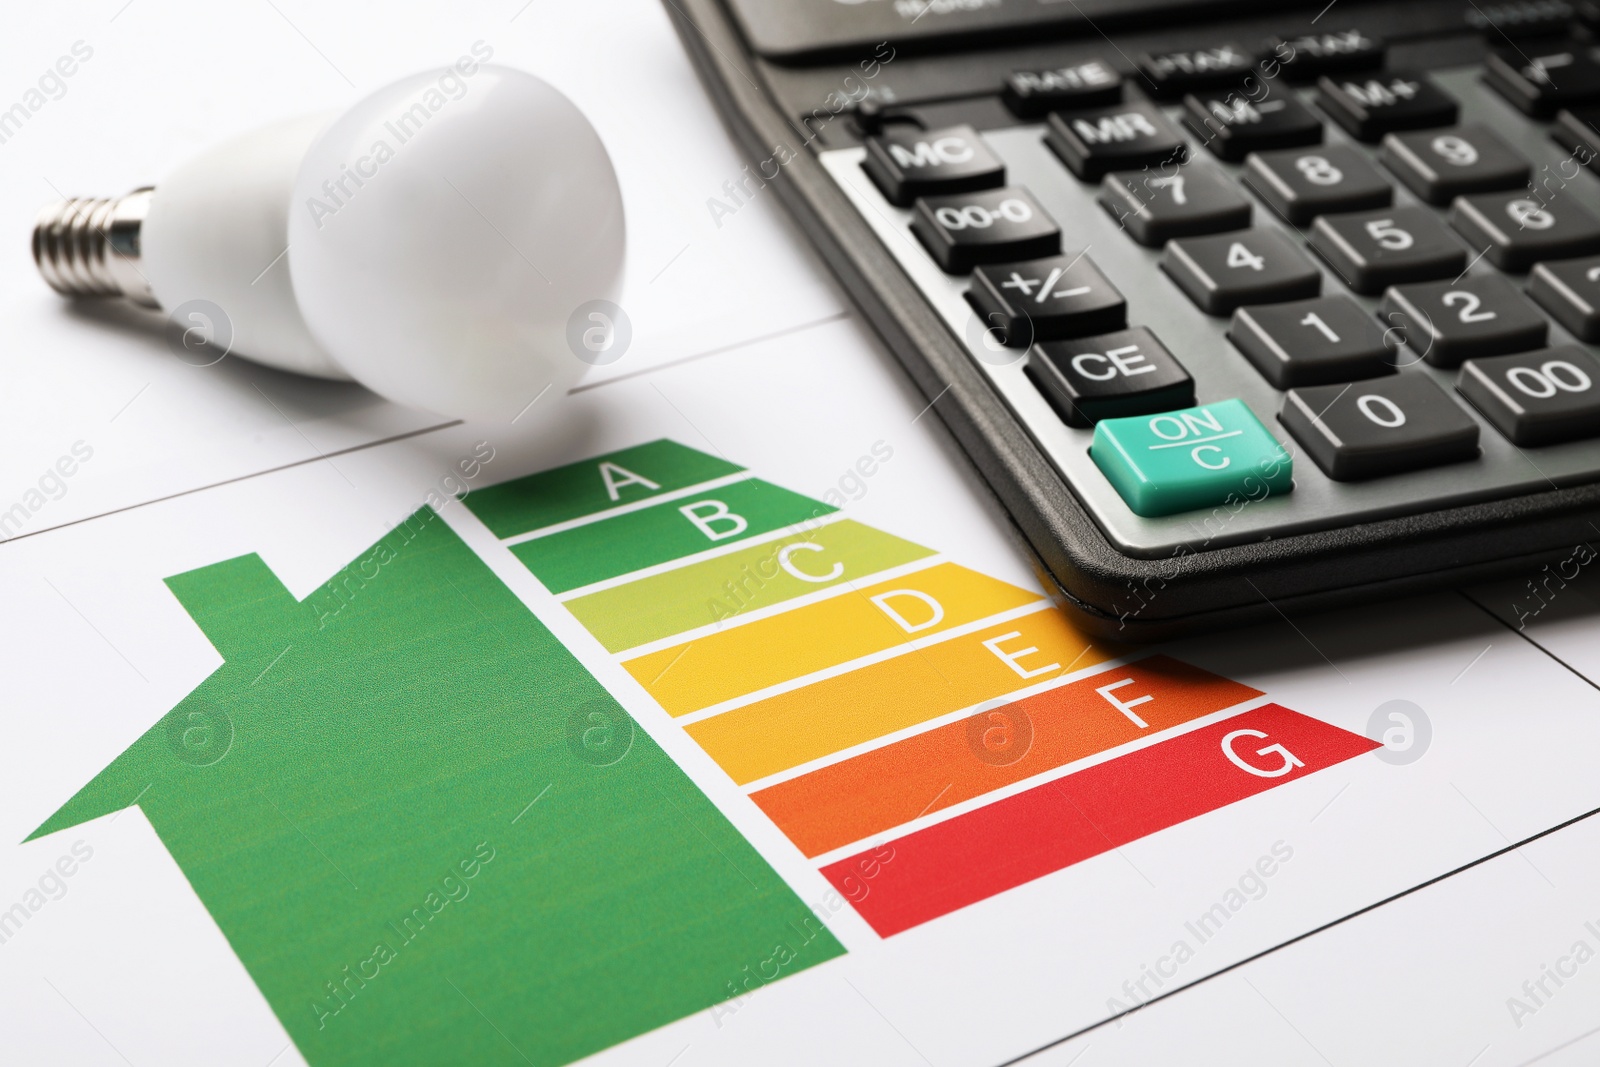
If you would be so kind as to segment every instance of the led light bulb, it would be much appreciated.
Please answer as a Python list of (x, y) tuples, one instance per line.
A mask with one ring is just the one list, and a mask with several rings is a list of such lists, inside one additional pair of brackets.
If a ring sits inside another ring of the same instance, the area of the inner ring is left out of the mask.
[(35, 260), (49, 285), (70, 296), (121, 296), (168, 311), (175, 330), (259, 363), (324, 378), (353, 379), (395, 402), (454, 416), (490, 419), (514, 418), (548, 388), (568, 386), (587, 366), (569, 339), (569, 321), (593, 329), (586, 306), (616, 296), (626, 238), (620, 189), (603, 143), (577, 107), (547, 83), (525, 72), (463, 60), (453, 68), (408, 77), (377, 91), (337, 116), (322, 115), (282, 122), (220, 145), (183, 165), (157, 186), (118, 199), (65, 201), (43, 211), (32, 236)]

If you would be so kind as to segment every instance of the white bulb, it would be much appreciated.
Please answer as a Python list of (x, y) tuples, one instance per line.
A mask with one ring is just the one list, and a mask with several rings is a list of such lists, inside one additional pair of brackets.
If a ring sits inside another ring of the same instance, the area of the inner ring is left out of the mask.
[[(625, 239), (621, 194), (603, 143), (578, 109), (548, 83), (520, 71), (465, 61), (453, 69), (410, 76), (373, 93), (336, 117), (317, 116), (280, 123), (213, 148), (166, 177), (144, 201), (72, 201), (48, 210), (35, 233), (35, 255), (52, 286), (75, 295), (125, 294), (159, 304), (215, 347), (287, 370), (333, 378), (349, 377), (396, 402), (455, 416), (502, 420), (516, 417), (547, 389), (564, 390), (587, 366), (569, 339), (569, 321), (591, 327), (584, 305), (614, 298), (620, 281)], [(131, 218), (131, 239), (118, 240), (118, 210)]]

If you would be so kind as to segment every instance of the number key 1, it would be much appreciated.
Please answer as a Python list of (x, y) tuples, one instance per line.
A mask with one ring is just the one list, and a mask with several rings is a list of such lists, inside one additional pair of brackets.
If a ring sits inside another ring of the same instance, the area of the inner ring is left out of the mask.
[(1235, 312), (1226, 335), (1275, 388), (1281, 389), (1363, 379), (1393, 372), (1392, 351), (1378, 322), (1350, 298), (1340, 295), (1271, 305), (1242, 307)]
[(1352, 211), (1388, 206), (1392, 201), (1394, 190), (1361, 154), (1348, 145), (1328, 145), (1312, 150), (1290, 150), (1252, 153), (1247, 158), (1241, 180), (1278, 214), (1293, 225), (1304, 225), (1323, 213)]
[(1455, 196), (1523, 187), (1528, 183), (1531, 171), (1529, 163), (1520, 157), (1496, 135), (1482, 125), (1470, 124), (1447, 130), (1388, 134), (1382, 143), (1381, 161), (1419, 197), (1435, 205), (1447, 205)]

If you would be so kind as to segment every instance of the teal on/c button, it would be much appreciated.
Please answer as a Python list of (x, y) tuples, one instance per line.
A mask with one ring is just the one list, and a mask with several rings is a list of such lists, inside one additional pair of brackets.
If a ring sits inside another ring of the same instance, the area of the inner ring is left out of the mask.
[(1089, 453), (1135, 515), (1154, 517), (1233, 502), (1231, 498), (1258, 500), (1270, 494), (1290, 492), (1292, 485), (1292, 458), (1240, 399), (1232, 399), (1155, 415), (1100, 420), (1096, 427)]

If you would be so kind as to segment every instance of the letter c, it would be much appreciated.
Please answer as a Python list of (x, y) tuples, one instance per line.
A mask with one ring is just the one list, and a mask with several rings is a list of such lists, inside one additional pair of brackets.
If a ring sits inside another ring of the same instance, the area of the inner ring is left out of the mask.
[(1230, 457), (1222, 456), (1220, 463), (1211, 463), (1201, 457), (1202, 452), (1210, 452), (1221, 453), (1222, 449), (1218, 446), (1209, 444), (1197, 446), (1191, 450), (1191, 456), (1198, 465), (1211, 470), (1221, 470), (1227, 468), (1231, 462)]
[(828, 573), (821, 575), (805, 572), (790, 560), (791, 555), (797, 551), (820, 552), (824, 551), (822, 546), (809, 542), (800, 542), (782, 547), (777, 555), (777, 562), (787, 573), (802, 581), (819, 584), (836, 580), (844, 573), (843, 563), (835, 561)]

